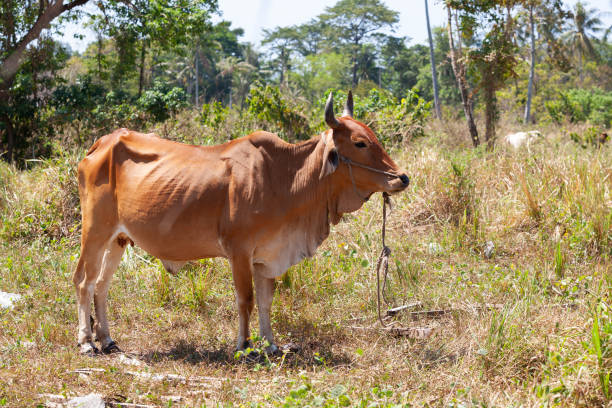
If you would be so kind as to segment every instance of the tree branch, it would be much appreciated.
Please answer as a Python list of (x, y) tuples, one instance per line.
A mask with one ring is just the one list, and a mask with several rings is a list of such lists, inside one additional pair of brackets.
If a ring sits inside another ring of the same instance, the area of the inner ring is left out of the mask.
[(58, 0), (48, 5), (48, 6), (39, 16), (34, 24), (21, 40), (18, 41), (12, 52), (0, 65), (0, 87), (5, 87), (7, 83), (10, 83), (16, 74), (22, 62), (23, 55), (28, 45), (33, 41), (39, 37), (43, 29), (47, 28), (52, 21), (61, 14), (86, 3), (90, 0), (75, 0), (64, 6), (63, 0)]

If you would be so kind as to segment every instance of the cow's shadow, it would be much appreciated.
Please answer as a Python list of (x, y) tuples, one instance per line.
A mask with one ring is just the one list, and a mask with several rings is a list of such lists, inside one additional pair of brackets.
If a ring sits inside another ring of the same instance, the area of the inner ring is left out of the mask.
[[(339, 334), (321, 328), (315, 329), (309, 324), (302, 324), (301, 327), (291, 327), (290, 332), (294, 334), (299, 333), (300, 342), (291, 342), (293, 350), (266, 356), (263, 352), (247, 355), (237, 356), (231, 346), (217, 347), (208, 347), (200, 344), (195, 340), (180, 340), (166, 348), (146, 351), (139, 354), (139, 358), (151, 366), (166, 361), (178, 361), (195, 365), (204, 364), (223, 366), (237, 366), (247, 364), (280, 365), (297, 368), (304, 368), (319, 366), (333, 368), (352, 365), (352, 359), (345, 353), (332, 351), (333, 346), (339, 339)], [(284, 343), (280, 341), (279, 345), (282, 349)]]

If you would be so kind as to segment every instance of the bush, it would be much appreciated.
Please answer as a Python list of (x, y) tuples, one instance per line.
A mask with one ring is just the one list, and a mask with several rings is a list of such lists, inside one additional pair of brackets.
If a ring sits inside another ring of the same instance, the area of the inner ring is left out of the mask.
[(580, 89), (572, 89), (565, 92), (560, 92), (559, 99), (547, 102), (546, 107), (551, 119), (557, 123), (561, 123), (567, 121), (574, 123), (583, 122), (588, 122), (594, 125), (610, 128), (612, 121), (612, 92), (607, 92), (597, 89), (590, 90)]
[(301, 112), (303, 109), (290, 101), (282, 95), (281, 91), (278, 87), (266, 85), (265, 87), (260, 85), (252, 87), (247, 98), (248, 112), (259, 120), (266, 130), (278, 132), (280, 136), (286, 139), (307, 139), (312, 135), (313, 131), (309, 125), (308, 120)]
[(229, 109), (223, 106), (221, 102), (216, 101), (207, 104), (203, 104), (199, 119), (201, 123), (214, 129), (218, 129), (225, 121), (229, 112)]
[(156, 121), (161, 122), (176, 114), (180, 109), (187, 106), (187, 95), (183, 89), (177, 87), (169, 88), (167, 85), (160, 82), (156, 82), (152, 89), (144, 92), (137, 102), (140, 107)]

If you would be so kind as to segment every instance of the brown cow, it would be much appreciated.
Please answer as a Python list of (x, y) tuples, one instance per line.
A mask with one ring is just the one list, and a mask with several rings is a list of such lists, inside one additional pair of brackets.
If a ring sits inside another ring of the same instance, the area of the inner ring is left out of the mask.
[(165, 267), (173, 273), (188, 260), (224, 256), (231, 264), (239, 316), (238, 350), (248, 346), (250, 314), (253, 308), (253, 280), (256, 288), (261, 336), (272, 344), (267, 351), (276, 351), (270, 321), (270, 314), (275, 278), (305, 257), (311, 257), (329, 233), (329, 223), (337, 224), (344, 213), (355, 211), (375, 192), (396, 193), (406, 189), (409, 179), (388, 156), (370, 128), (352, 118), (352, 96), (350, 92), (343, 117), (335, 119), (331, 93), (326, 104), (325, 119), (330, 129), (300, 144), (290, 144), (267, 132), (257, 132), (221, 145), (207, 147), (186, 145), (123, 129), (119, 130), (96, 141), (78, 167), (79, 190), (82, 209), (81, 255), (73, 278), (77, 296), (79, 325), (78, 340), (81, 352), (91, 354), (99, 352), (93, 342), (90, 318), (90, 303), (93, 294), (96, 318), (94, 330), (103, 352), (108, 353), (119, 350), (109, 333), (107, 318), (107, 297), (110, 281), (128, 243), (135, 244), (162, 260)]

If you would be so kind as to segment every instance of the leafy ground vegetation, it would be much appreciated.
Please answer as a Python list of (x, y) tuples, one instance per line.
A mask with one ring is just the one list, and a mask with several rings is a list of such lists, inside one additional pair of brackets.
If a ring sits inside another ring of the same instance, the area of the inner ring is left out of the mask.
[[(517, 152), (498, 147), (494, 152), (468, 148), (469, 140), (462, 123), (427, 123), (424, 129), (426, 136), (389, 149), (413, 179), (408, 192), (393, 199), (394, 208), (389, 216), (388, 239), (393, 251), (387, 294), (393, 305), (420, 303), (395, 317), (404, 326), (433, 328), (430, 338), (412, 339), (391, 336), (376, 324), (375, 277), (370, 270), (380, 249), (381, 200), (378, 196), (337, 225), (314, 257), (290, 269), (277, 283), (272, 317), (279, 344), (295, 343), (300, 350), (277, 357), (250, 359), (233, 355), (237, 318), (229, 266), (222, 258), (191, 263), (176, 277), (166, 274), (159, 261), (137, 248), (129, 248), (114, 278), (109, 297), (111, 332), (128, 355), (84, 357), (76, 349), (76, 304), (71, 278), (79, 253), (79, 212), (74, 167), (84, 152), (59, 150), (49, 159), (27, 163), (27, 170), (0, 163), (0, 290), (24, 295), (12, 310), (0, 308), (0, 406), (35, 406), (49, 400), (48, 394), (71, 396), (100, 392), (109, 402), (158, 406), (470, 406), (606, 406), (611, 402), (610, 373), (612, 366), (612, 153), (609, 146), (583, 148), (567, 137), (569, 131), (582, 135), (587, 129), (583, 124), (541, 128), (545, 140)], [(184, 119), (180, 128), (166, 128), (167, 132), (196, 143), (221, 142), (203, 136)], [(484, 255), (488, 240), (496, 246), (490, 258)], [(412, 313), (442, 309), (444, 314)]]

